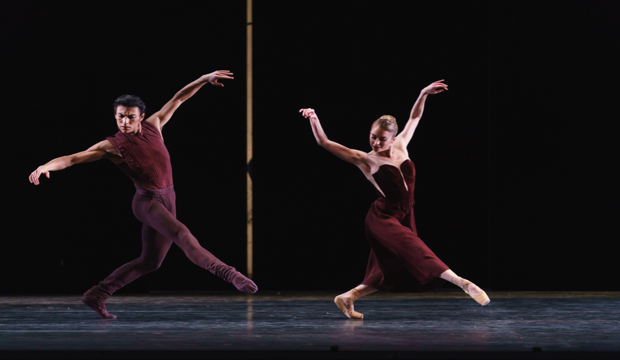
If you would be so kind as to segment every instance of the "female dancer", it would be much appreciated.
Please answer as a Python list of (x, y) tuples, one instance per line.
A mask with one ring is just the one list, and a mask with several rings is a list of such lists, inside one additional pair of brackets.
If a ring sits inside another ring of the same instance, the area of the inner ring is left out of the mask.
[(366, 233), (371, 249), (365, 277), (361, 284), (349, 291), (338, 296), (333, 300), (348, 318), (362, 319), (364, 314), (354, 311), (354, 300), (379, 290), (398, 292), (419, 292), (428, 291), (441, 286), (443, 279), (451, 282), (460, 287), (482, 306), (487, 305), (490, 301), (486, 293), (472, 282), (458, 276), (443, 263), (425, 244), (418, 236), (413, 215), (415, 168), (408, 155), (407, 147), (421, 118), (427, 96), (448, 90), (448, 85), (439, 80), (424, 88), (413, 107), (408, 121), (403, 131), (397, 135), (398, 127), (394, 117), (385, 115), (376, 120), (372, 125), (370, 133), (370, 144), (373, 150), (368, 153), (351, 149), (329, 140), (325, 134), (314, 110), (310, 108), (300, 110), (303, 116), (310, 119), (311, 126), (318, 144), (340, 158), (359, 167), (378, 193), (379, 197), (372, 205), (366, 217)]

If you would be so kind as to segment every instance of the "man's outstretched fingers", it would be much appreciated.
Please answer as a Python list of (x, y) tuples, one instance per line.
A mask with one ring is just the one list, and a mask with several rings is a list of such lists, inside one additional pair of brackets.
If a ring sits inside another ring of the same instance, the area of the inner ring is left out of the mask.
[(35, 170), (32, 174), (31, 172), (30, 178), (30, 182), (35, 184), (36, 186), (37, 182), (37, 171)]

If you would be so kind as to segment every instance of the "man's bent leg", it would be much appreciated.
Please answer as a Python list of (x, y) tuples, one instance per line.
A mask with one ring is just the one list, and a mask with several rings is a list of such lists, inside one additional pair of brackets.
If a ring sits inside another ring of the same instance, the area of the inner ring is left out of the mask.
[(108, 313), (105, 306), (105, 301), (116, 291), (144, 274), (151, 272), (159, 268), (172, 243), (172, 241), (164, 236), (148, 225), (143, 224), (142, 233), (142, 253), (140, 257), (121, 266), (97, 285), (86, 292), (82, 298), (83, 302), (90, 307), (102, 318), (116, 318), (116, 316)]
[(239, 272), (233, 267), (225, 264), (208, 251), (202, 247), (186, 226), (176, 219), (175, 215), (169, 211), (160, 202), (151, 202), (148, 209), (141, 220), (145, 223), (154, 228), (160, 233), (169, 238), (182, 249), (188, 258), (197, 265), (207, 270), (226, 281), (233, 284), (239, 290), (246, 293), (256, 293), (257, 287), (253, 281)]

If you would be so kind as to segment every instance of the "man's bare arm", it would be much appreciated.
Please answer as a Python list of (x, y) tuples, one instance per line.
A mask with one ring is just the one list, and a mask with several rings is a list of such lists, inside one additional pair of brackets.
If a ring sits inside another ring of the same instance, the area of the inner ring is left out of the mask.
[(40, 166), (30, 174), (29, 181), (39, 186), (39, 178), (43, 173), (48, 178), (50, 178), (50, 171), (55, 171), (62, 170), (75, 164), (91, 162), (106, 158), (115, 163), (119, 163), (122, 162), (122, 158), (118, 156), (116, 151), (109, 141), (105, 140), (92, 146), (87, 150), (70, 155), (59, 157), (52, 160), (45, 164)]
[(152, 115), (146, 120), (157, 127), (161, 131), (163, 127), (170, 119), (174, 113), (182, 103), (191, 97), (203, 86), (208, 83), (222, 87), (225, 85), (217, 81), (220, 79), (233, 79), (233, 73), (227, 70), (219, 70), (202, 76), (198, 79), (189, 84), (175, 94), (175, 96), (158, 111)]

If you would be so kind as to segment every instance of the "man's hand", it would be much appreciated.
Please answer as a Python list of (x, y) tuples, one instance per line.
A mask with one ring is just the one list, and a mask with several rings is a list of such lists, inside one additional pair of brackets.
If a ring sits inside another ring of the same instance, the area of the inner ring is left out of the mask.
[(65, 169), (76, 164), (91, 162), (106, 158), (110, 159), (113, 163), (117, 164), (123, 160), (108, 140), (103, 140), (84, 151), (65, 156), (63, 156), (53, 159), (47, 163), (38, 167), (35, 171), (32, 172), (29, 177), (30, 182), (39, 185), (39, 178), (41, 174), (45, 174), (47, 178), (50, 178), (50, 171), (57, 171)]
[(219, 70), (205, 75), (203, 75), (203, 79), (207, 82), (213, 85), (218, 85), (216, 86), (224, 87), (224, 84), (218, 82), (219, 79), (235, 79), (232, 77), (233, 73), (228, 70)]
[(225, 85), (217, 81), (221, 79), (233, 79), (233, 73), (228, 70), (219, 70), (208, 74), (201, 76), (196, 80), (187, 85), (176, 93), (174, 97), (163, 106), (160, 110), (149, 117), (146, 121), (156, 126), (161, 133), (163, 127), (170, 119), (180, 105), (195, 94), (201, 87), (208, 83), (221, 87)]
[(422, 90), (422, 93), (427, 94), (435, 94), (445, 91), (443, 90), (448, 90), (448, 85), (442, 82), (445, 80), (441, 79), (443, 80), (436, 81), (426, 87)]
[(35, 185), (39, 185), (39, 178), (41, 174), (45, 174), (47, 178), (50, 178), (50, 172), (42, 166), (39, 166), (36, 170), (31, 173), (29, 177), (30, 183), (34, 183)]

